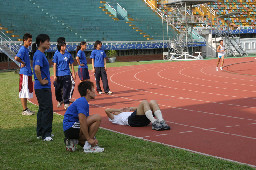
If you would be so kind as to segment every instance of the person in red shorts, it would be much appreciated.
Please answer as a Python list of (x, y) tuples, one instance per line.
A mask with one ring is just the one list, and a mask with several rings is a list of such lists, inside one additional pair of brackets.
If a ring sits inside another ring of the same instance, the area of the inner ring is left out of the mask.
[(29, 109), (27, 107), (27, 99), (29, 99), (33, 97), (33, 90), (32, 73), (31, 66), (30, 62), (29, 51), (28, 47), (31, 46), (32, 42), (32, 35), (28, 33), (25, 33), (23, 37), (23, 43), (24, 43), (19, 50), (16, 56), (15, 55), (15, 60), (19, 62), (20, 63), (19, 82), (19, 97), (21, 100), (22, 105), (23, 109), (22, 115), (34, 115), (35, 113)]

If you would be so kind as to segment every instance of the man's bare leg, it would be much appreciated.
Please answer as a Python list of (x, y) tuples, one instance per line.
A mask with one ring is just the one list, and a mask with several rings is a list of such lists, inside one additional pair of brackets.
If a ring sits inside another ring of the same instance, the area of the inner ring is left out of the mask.
[[(95, 114), (95, 115), (88, 116), (86, 120), (87, 120), (87, 124), (89, 128), (88, 130), (90, 138), (94, 138), (100, 126), (101, 120), (101, 119), (100, 115)], [(80, 131), (79, 144), (79, 145), (83, 146), (85, 143), (86, 139), (82, 132), (83, 131)]]
[(161, 111), (158, 105), (156, 100), (151, 100), (149, 104), (151, 109), (156, 117), (159, 121), (162, 121), (163, 119)]
[(145, 100), (141, 101), (141, 102), (137, 108), (137, 115), (146, 115), (144, 114), (148, 111), (152, 111), (151, 110), (150, 106), (147, 100)]
[(23, 109), (23, 110), (27, 109), (27, 98), (21, 98), (21, 102)]

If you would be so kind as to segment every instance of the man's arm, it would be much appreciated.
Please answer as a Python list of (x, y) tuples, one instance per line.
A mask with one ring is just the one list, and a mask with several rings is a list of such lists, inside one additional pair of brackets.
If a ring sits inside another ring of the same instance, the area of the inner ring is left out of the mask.
[(105, 109), (105, 111), (107, 115), (111, 120), (114, 119), (114, 115), (117, 115), (121, 113), (121, 109), (113, 109), (107, 108), (109, 109)]
[(21, 68), (26, 66), (25, 62), (22, 61), (19, 57), (15, 56), (15, 60), (19, 62), (20, 64), (21, 62)]
[(40, 66), (39, 65), (35, 65), (35, 69), (34, 70), (37, 78), (39, 82), (43, 85), (49, 84), (48, 83), (48, 82), (47, 78), (42, 79), (41, 74)]
[(104, 58), (104, 63), (105, 71), (107, 71), (106, 60), (106, 58)]
[(94, 59), (92, 57), (92, 72), (95, 73), (94, 63)]
[(74, 65), (72, 62), (71, 66), (72, 72), (72, 76), (74, 80), (76, 79), (75, 75), (76, 76), (75, 74)]
[(80, 63), (80, 59), (77, 55), (76, 60), (78, 64), (78, 65), (83, 66), (85, 65)]
[(96, 140), (91, 138), (90, 139), (88, 128), (87, 119), (85, 115), (81, 113), (78, 114), (80, 125), (80, 129), (81, 129), (83, 134), (90, 145), (91, 144), (92, 146), (96, 145)]
[(55, 62), (53, 65), (54, 79), (54, 81), (57, 81), (56, 68), (57, 66)]
[(218, 46), (217, 51), (218, 52), (220, 52), (220, 46)]

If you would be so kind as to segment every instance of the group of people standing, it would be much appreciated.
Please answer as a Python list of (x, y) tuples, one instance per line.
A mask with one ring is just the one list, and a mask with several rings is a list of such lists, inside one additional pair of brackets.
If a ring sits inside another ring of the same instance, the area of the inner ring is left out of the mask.
[[(104, 94), (112, 94), (109, 88), (106, 70), (106, 55), (102, 49), (102, 42), (96, 41), (94, 45), (95, 49), (91, 52), (92, 66), (92, 72), (94, 73), (96, 81), (96, 92), (94, 86), (90, 79), (86, 57), (84, 51), (86, 48), (86, 42), (82, 41), (77, 47), (76, 54), (76, 60), (78, 64), (78, 74), (80, 81), (78, 88), (79, 93), (81, 97), (77, 99), (70, 105), (72, 95), (75, 84), (76, 74), (74, 68), (74, 60), (70, 53), (66, 51), (66, 44), (64, 36), (57, 39), (57, 50), (53, 57), (53, 67), (54, 77), (55, 97), (58, 102), (57, 107), (61, 107), (63, 103), (66, 110), (63, 120), (64, 142), (68, 151), (75, 151), (77, 144), (83, 147), (84, 152), (88, 153), (97, 152), (103, 152), (105, 149), (98, 146), (98, 141), (95, 136), (100, 126), (101, 120), (101, 116), (98, 114), (89, 115), (89, 101), (95, 98), (95, 93)], [(50, 74), (50, 68), (48, 60), (45, 55), (45, 51), (50, 48), (50, 37), (46, 34), (41, 34), (36, 37), (36, 41), (32, 46), (34, 85), (35, 93), (38, 101), (39, 107), (37, 115), (37, 138), (46, 141), (52, 141), (54, 136), (52, 133), (53, 109)], [(152, 130), (170, 130), (170, 126), (166, 124), (163, 118), (162, 113), (156, 101), (153, 100), (148, 103), (145, 99), (137, 107), (133, 107), (117, 109), (106, 109), (105, 111), (110, 121), (114, 124), (136, 127), (146, 126), (152, 122)], [(23, 108), (22, 115), (32, 115), (36, 114), (27, 108), (27, 99), (33, 98), (33, 92), (32, 71), (31, 67), (28, 47), (32, 45), (32, 35), (27, 33), (23, 37), (24, 44), (20, 49), (15, 58), (16, 61), (20, 62), (20, 70), (19, 95)], [(103, 83), (104, 93), (100, 88), (100, 78)]]
[[(27, 99), (33, 98), (33, 89), (32, 74), (34, 74), (34, 86), (35, 92), (39, 106), (37, 117), (37, 138), (45, 141), (49, 141), (53, 140), (52, 129), (53, 113), (53, 109), (50, 74), (50, 66), (47, 58), (44, 52), (50, 48), (50, 37), (46, 34), (41, 34), (36, 37), (36, 41), (32, 46), (31, 57), (33, 57), (33, 73), (31, 68), (29, 47), (32, 43), (32, 34), (26, 33), (23, 37), (23, 45), (20, 49), (14, 59), (20, 63), (19, 97), (21, 101), (23, 109), (22, 115), (33, 115), (36, 113), (27, 108)], [(70, 104), (73, 91), (75, 84), (76, 74), (74, 68), (74, 60), (71, 54), (66, 49), (65, 37), (59, 37), (57, 40), (57, 50), (53, 57), (53, 61), (54, 83), (56, 100), (58, 101), (57, 108), (64, 104), (64, 109), (68, 108)], [(94, 49), (91, 56), (93, 64), (92, 70), (95, 75), (98, 94), (103, 94), (100, 87), (100, 78), (103, 82), (104, 92), (108, 94), (112, 94), (109, 88), (107, 79), (106, 68), (106, 56), (105, 51), (101, 50), (102, 44), (100, 41), (95, 41), (95, 51)], [(86, 48), (86, 42), (82, 41), (77, 48), (77, 54), (76, 58), (78, 65), (78, 75), (80, 79), (80, 82), (89, 81), (90, 79), (86, 57), (84, 51)]]

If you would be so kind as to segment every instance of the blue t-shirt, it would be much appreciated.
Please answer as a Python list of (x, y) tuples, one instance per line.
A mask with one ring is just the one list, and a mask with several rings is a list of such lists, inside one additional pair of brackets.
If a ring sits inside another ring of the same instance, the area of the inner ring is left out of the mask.
[(87, 63), (86, 56), (84, 52), (85, 51), (79, 50), (77, 54), (78, 58), (79, 56), (80, 64), (84, 64), (84, 66), (80, 66), (79, 64), (78, 68), (88, 68)]
[(94, 67), (104, 67), (104, 58), (106, 58), (106, 55), (104, 51), (102, 50), (96, 50), (96, 49), (92, 51), (90, 58), (94, 59)]
[(38, 65), (40, 66), (41, 76), (42, 79), (47, 78), (48, 82), (49, 83), (45, 85), (41, 85), (41, 83), (39, 82), (35, 73), (35, 70), (34, 73), (34, 77), (35, 81), (34, 85), (34, 89), (40, 89), (47, 88), (51, 88), (50, 73), (49, 67), (49, 63), (44, 53), (43, 53), (39, 50), (37, 50), (34, 55), (33, 58), (33, 70), (34, 70), (36, 65)]
[(70, 75), (70, 73), (69, 64), (73, 64), (74, 62), (73, 58), (70, 53), (66, 52), (63, 54), (62, 54), (59, 52), (55, 52), (55, 54), (53, 58), (53, 62), (56, 63), (56, 76), (61, 76)]
[[(29, 52), (28, 48), (27, 48), (24, 46), (22, 46), (19, 50), (16, 56), (20, 58), (25, 64), (26, 66), (22, 68), (20, 68), (20, 70), (19, 74), (28, 75), (28, 76), (32, 76), (32, 72), (30, 63)], [(21, 67), (21, 62), (20, 65)]]
[(82, 113), (83, 114), (87, 117), (89, 116), (89, 105), (85, 97), (80, 97), (71, 104), (68, 108), (64, 115), (63, 124), (63, 130), (65, 131), (72, 127), (75, 123), (80, 123), (79, 120), (78, 114)]

